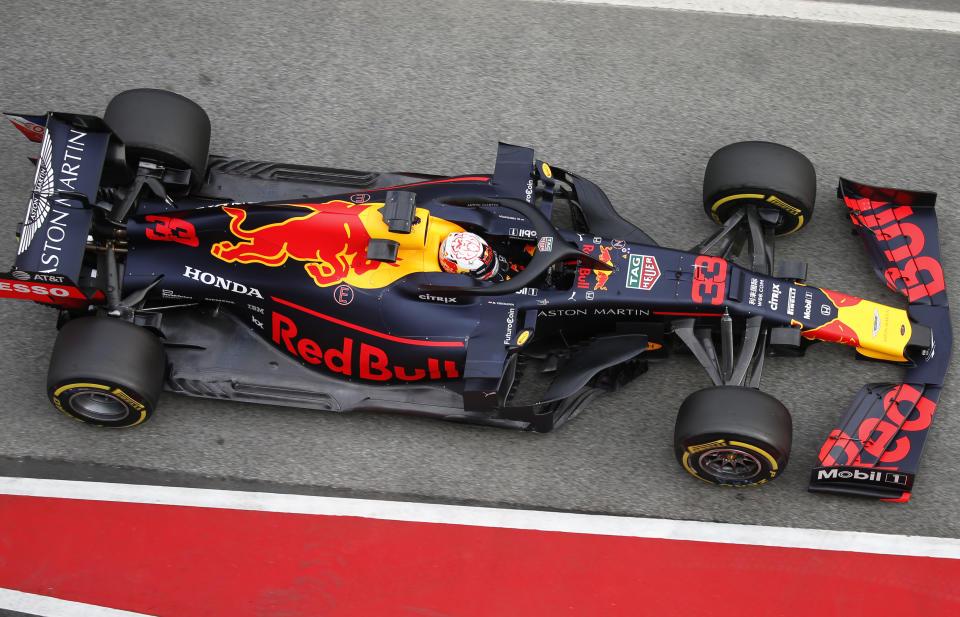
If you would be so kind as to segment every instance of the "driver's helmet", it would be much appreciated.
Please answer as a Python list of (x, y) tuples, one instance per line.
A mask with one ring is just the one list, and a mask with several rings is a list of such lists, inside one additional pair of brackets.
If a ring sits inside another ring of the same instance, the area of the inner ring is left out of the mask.
[(498, 259), (492, 247), (482, 238), (478, 235), (470, 232), (456, 232), (448, 235), (440, 245), (438, 258), (441, 268), (447, 273), (468, 274), (480, 280), (487, 280), (496, 275), (498, 271)]

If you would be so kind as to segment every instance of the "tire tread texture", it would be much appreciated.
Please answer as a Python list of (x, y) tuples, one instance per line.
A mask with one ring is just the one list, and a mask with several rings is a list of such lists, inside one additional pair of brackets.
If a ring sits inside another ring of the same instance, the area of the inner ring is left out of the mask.
[(53, 390), (61, 384), (72, 380), (99, 379), (115, 383), (135, 391), (145, 398), (148, 409), (154, 409), (163, 386), (166, 361), (162, 343), (156, 335), (142, 327), (117, 319), (106, 317), (93, 316), (73, 319), (62, 326), (54, 345), (47, 380), (48, 393), (52, 394)]
[[(710, 215), (713, 204), (722, 197), (742, 192), (762, 192), (766, 194), (774, 193), (802, 211), (806, 225), (812, 216), (816, 197), (816, 172), (810, 160), (800, 152), (781, 144), (759, 141), (747, 141), (728, 145), (715, 152), (708, 162), (704, 175), (703, 190), (704, 210)], [(728, 212), (720, 216), (723, 221), (729, 216)]]
[(138, 157), (156, 158), (165, 163), (191, 168), (193, 185), (202, 182), (206, 169), (211, 131), (210, 119), (201, 107), (190, 99), (170, 91), (146, 88), (125, 91), (115, 96), (109, 103), (104, 114), (104, 120), (113, 131), (124, 143), (128, 154)]
[(688, 396), (681, 405), (675, 428), (675, 446), (680, 457), (684, 443), (696, 436), (721, 435), (735, 435), (770, 445), (785, 457), (789, 454), (792, 443), (792, 420), (786, 407), (773, 396), (756, 389), (736, 386), (717, 386), (697, 391)]

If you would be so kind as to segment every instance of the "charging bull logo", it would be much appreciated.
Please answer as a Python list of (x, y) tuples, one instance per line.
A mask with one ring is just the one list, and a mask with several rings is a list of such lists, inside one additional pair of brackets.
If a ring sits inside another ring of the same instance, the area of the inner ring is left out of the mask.
[[(592, 286), (592, 290), (606, 290), (606, 284), (610, 275), (609, 271), (597, 269), (582, 266), (578, 268), (577, 277), (577, 288), (582, 289), (591, 289), (591, 283), (589, 279), (590, 275), (595, 275), (595, 279)], [(613, 262), (610, 252), (610, 247), (599, 246), (599, 248), (598, 260), (613, 268)], [(591, 244), (586, 244), (582, 247), (585, 254), (592, 255), (598, 246)]]
[(861, 353), (870, 357), (900, 362), (904, 361), (904, 351), (911, 334), (911, 328), (907, 311), (879, 304), (826, 289), (821, 289), (825, 296), (835, 310), (830, 313), (836, 316), (820, 326), (801, 331), (801, 336), (811, 340), (823, 340), (857, 347)]
[[(596, 280), (593, 290), (606, 290), (606, 284), (609, 278), (610, 273), (602, 270), (596, 270)], [(598, 259), (609, 266), (613, 266), (613, 261), (610, 255), (610, 248), (601, 246)]]
[[(833, 291), (824, 289), (823, 292), (837, 309), (838, 317), (833, 319), (818, 327), (803, 331), (800, 335), (810, 340), (820, 340), (855, 346), (860, 346), (860, 337), (855, 326), (857, 322), (863, 320), (849, 319), (854, 315), (844, 309), (860, 305), (864, 300)], [(842, 318), (846, 318), (850, 323), (845, 322)]]
[(226, 262), (257, 263), (269, 266), (282, 266), (290, 259), (305, 262), (304, 269), (318, 286), (325, 287), (345, 280), (360, 287), (369, 287), (363, 283), (363, 275), (383, 267), (397, 267), (397, 263), (388, 263), (367, 259), (367, 247), (371, 237), (362, 217), (371, 209), (374, 216), (378, 216), (376, 210), (381, 204), (357, 204), (345, 201), (333, 200), (319, 204), (299, 204), (279, 207), (297, 207), (309, 212), (303, 215), (253, 228), (243, 227), (250, 212), (241, 207), (223, 206), (222, 210), (231, 217), (229, 229), (242, 242), (234, 243), (225, 241), (214, 244), (211, 250), (213, 256)]

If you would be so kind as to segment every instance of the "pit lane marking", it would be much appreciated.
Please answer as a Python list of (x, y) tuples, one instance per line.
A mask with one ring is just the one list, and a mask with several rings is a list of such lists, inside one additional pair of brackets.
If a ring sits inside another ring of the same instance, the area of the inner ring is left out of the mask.
[(143, 613), (133, 612), (91, 604), (78, 602), (3, 588), (0, 588), (0, 610), (15, 611), (29, 615), (39, 615), (45, 617), (152, 617)]
[(918, 9), (816, 1), (812, 0), (534, 0), (544, 2), (582, 4), (598, 4), (639, 8), (666, 9), (695, 12), (763, 17), (773, 17), (854, 25), (863, 25), (960, 33), (960, 13), (940, 10)]
[(197, 507), (284, 513), (358, 517), (385, 520), (644, 538), (894, 555), (960, 559), (960, 539), (719, 523), (464, 506), (208, 489), (9, 477), (0, 477), (0, 494), (38, 497)]

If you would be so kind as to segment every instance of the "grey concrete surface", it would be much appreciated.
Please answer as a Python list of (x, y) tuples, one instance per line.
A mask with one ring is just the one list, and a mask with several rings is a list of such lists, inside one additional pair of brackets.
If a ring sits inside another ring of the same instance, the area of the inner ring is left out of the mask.
[(878, 6), (925, 10), (934, 10), (956, 12), (960, 7), (956, 0), (844, 0), (841, 2), (834, 0), (812, 0), (818, 2), (834, 4), (853, 4), (871, 6)]
[[(597, 181), (623, 213), (666, 246), (690, 247), (714, 229), (699, 205), (703, 166), (716, 147), (746, 138), (780, 141), (805, 152), (817, 166), (820, 184), (817, 212), (807, 229), (778, 243), (779, 258), (808, 260), (811, 282), (876, 300), (899, 302), (874, 275), (833, 194), (836, 176), (940, 192), (939, 215), (949, 289), (960, 276), (960, 181), (957, 174), (960, 115), (960, 39), (954, 35), (769, 19), (609, 7), (504, 1), (360, 2), (240, 4), (231, 2), (63, 3), (39, 11), (34, 3), (7, 3), (0, 29), (0, 108), (17, 112), (70, 111), (99, 113), (115, 92), (142, 86), (171, 88), (204, 104), (214, 122), (212, 152), (263, 159), (375, 170), (412, 170), (445, 174), (492, 171), (496, 140), (534, 146), (541, 158)], [(43, 388), (56, 315), (44, 307), (11, 301), (0, 303), (0, 454), (14, 460), (61, 462), (87, 469), (133, 469), (308, 486), (311, 490), (672, 518), (960, 537), (955, 436), (960, 433), (956, 369), (950, 373), (911, 504), (899, 505), (807, 494), (807, 475), (824, 438), (864, 382), (897, 378), (893, 368), (854, 361), (852, 350), (822, 345), (802, 359), (769, 361), (763, 386), (792, 410), (796, 426), (793, 458), (786, 473), (772, 485), (752, 490), (721, 490), (692, 479), (675, 464), (671, 444), (674, 413), (686, 393), (709, 384), (691, 358), (675, 357), (616, 394), (606, 396), (561, 430), (545, 436), (397, 416), (330, 414), (165, 396), (154, 420), (130, 432), (97, 430), (66, 420), (46, 402)], [(0, 133), (0, 228), (8, 230), (8, 260), (15, 254), (13, 235), (31, 185), (33, 148), (11, 128)]]

